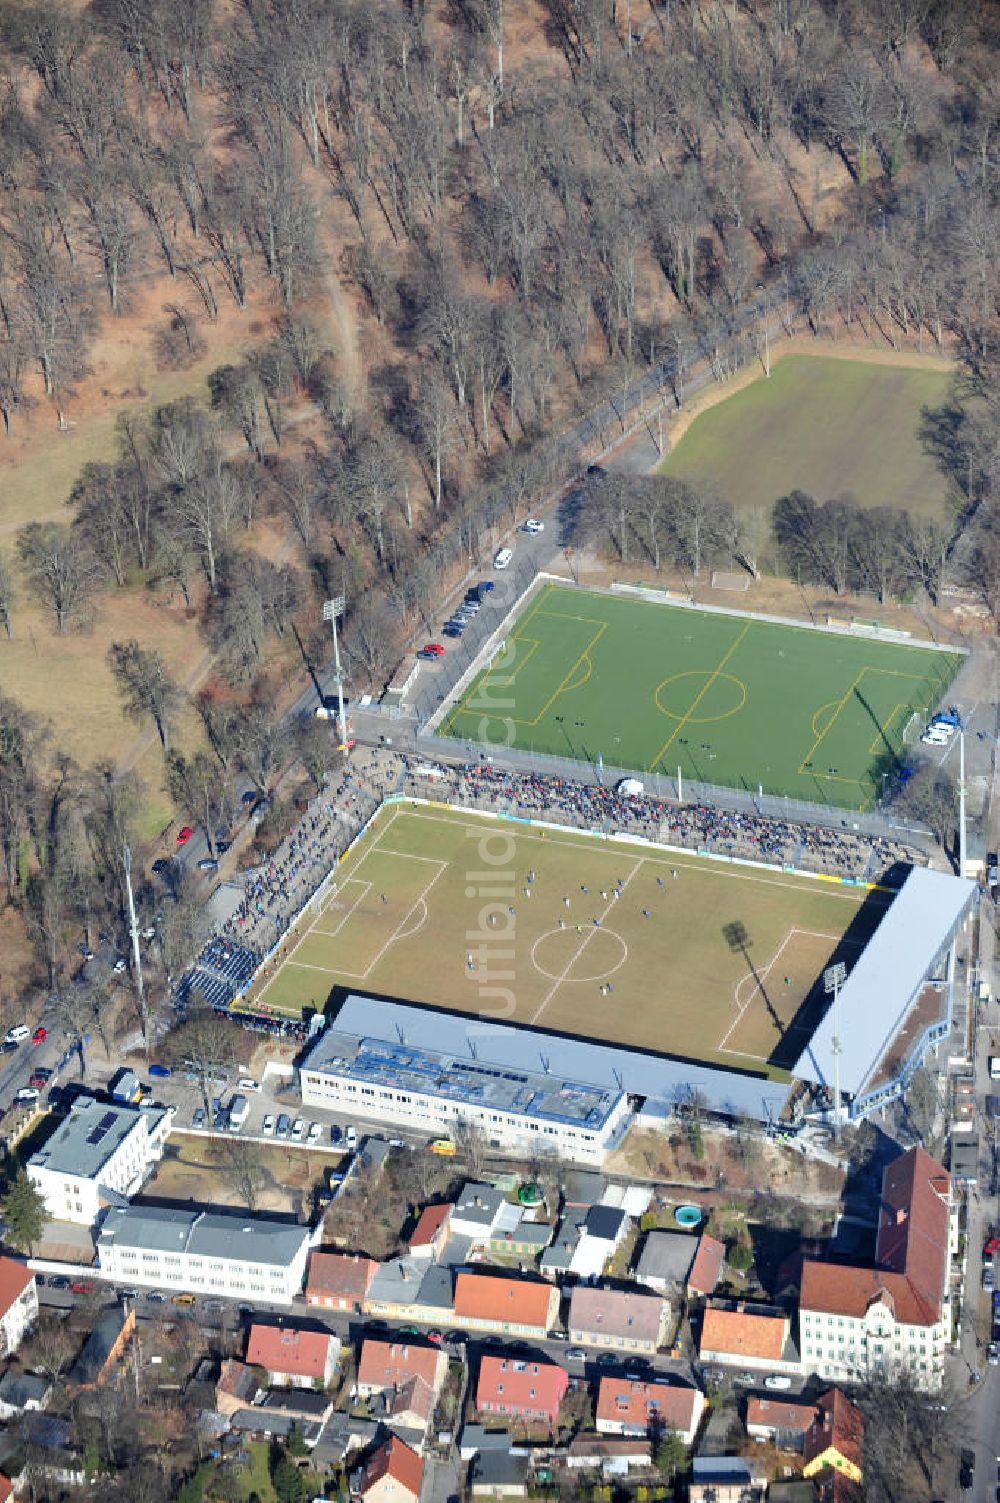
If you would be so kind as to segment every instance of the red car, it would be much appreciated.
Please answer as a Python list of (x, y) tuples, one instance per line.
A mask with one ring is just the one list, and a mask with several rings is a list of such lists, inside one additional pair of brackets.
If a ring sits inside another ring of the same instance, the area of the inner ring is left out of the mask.
[(427, 1338), (428, 1342), (436, 1346), (442, 1346), (444, 1339), (443, 1333), (438, 1330), (432, 1330), (427, 1333)]
[(70, 1284), (70, 1288), (73, 1293), (80, 1294), (90, 1293), (94, 1287), (93, 1283), (85, 1280), (78, 1280)]
[(1000, 1249), (1000, 1237), (992, 1236), (986, 1242), (984, 1246), (984, 1256), (994, 1256)]
[(47, 1028), (40, 1026), (33, 1032), (32, 1039), (33, 1044), (38, 1045), (45, 1041), (47, 1037)]
[(192, 827), (184, 825), (177, 834), (176, 841), (177, 844), (184, 844), (189, 841), (194, 833)]
[(426, 659), (433, 659), (438, 658), (444, 655), (445, 649), (440, 643), (427, 643), (418, 651), (417, 656)]

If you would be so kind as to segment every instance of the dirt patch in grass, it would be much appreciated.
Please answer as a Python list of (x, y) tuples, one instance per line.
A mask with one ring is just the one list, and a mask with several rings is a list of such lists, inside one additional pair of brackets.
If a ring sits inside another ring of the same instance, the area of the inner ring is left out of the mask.
[[(227, 1139), (174, 1134), (168, 1143), (167, 1152), (154, 1177), (146, 1184), (143, 1199), (177, 1201), (245, 1209), (245, 1201), (220, 1162), (219, 1153)], [(324, 1182), (326, 1169), (337, 1165), (340, 1159), (287, 1146), (254, 1144), (266, 1181), (259, 1194), (256, 1210), (297, 1215), (311, 1204), (314, 1187)]]

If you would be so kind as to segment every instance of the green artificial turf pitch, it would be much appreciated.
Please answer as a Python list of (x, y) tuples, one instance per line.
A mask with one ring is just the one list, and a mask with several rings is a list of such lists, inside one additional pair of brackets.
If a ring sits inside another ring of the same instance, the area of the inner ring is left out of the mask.
[(922, 716), (941, 701), (961, 661), (960, 655), (731, 615), (545, 584), (518, 619), (499, 652), (442, 721), (440, 734), (482, 744), (489, 743), (674, 777), (679, 766), (687, 779), (851, 808), (868, 808), (881, 792), (882, 778), (898, 766), (906, 728), (913, 712)]
[(798, 487), (821, 501), (848, 493), (864, 506), (898, 506), (916, 515), (941, 517), (946, 510), (947, 480), (920, 438), (923, 408), (939, 406), (947, 399), (951, 378), (943, 372), (813, 356), (786, 356), (775, 362), (770, 379), (759, 379), (697, 416), (662, 466), (663, 472), (684, 479), (712, 482), (737, 510), (756, 505), (769, 509), (779, 497)]

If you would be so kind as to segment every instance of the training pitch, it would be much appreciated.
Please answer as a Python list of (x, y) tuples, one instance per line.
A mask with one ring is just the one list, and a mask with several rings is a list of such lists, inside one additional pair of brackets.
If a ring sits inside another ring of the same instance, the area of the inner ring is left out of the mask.
[(786, 1069), (802, 1050), (823, 1006), (819, 978), (833, 955), (852, 961), (882, 913), (881, 893), (642, 846), (527, 826), (446, 808), (403, 803), (387, 808), (345, 860), (308, 928), (302, 928), (255, 1000), (282, 1012), (324, 1007), (334, 988), (367, 992), (698, 1060), (775, 1072)]
[(679, 766), (686, 778), (849, 808), (868, 808), (881, 794), (884, 776), (897, 770), (910, 715), (923, 716), (941, 700), (961, 661), (958, 655), (684, 607), (545, 584), (526, 608), (491, 661), (441, 722), (440, 735), (674, 776)]
[(948, 481), (920, 436), (924, 409), (943, 405), (949, 396), (950, 377), (946, 372), (843, 359), (788, 355), (775, 362), (769, 379), (759, 378), (697, 416), (661, 467), (666, 474), (693, 481), (710, 482), (739, 510), (756, 506), (769, 510), (779, 497), (798, 487), (821, 501), (847, 493), (864, 506), (898, 506), (918, 516), (945, 517)]

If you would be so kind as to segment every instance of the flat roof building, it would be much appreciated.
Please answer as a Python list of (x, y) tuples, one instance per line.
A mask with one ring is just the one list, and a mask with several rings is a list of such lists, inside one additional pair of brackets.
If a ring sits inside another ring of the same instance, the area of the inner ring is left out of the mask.
[(149, 1285), (237, 1297), (252, 1296), (263, 1302), (288, 1303), (301, 1291), (309, 1249), (310, 1229), (300, 1225), (235, 1214), (154, 1207), (131, 1207), (108, 1212), (96, 1241), (100, 1270), (108, 1277), (133, 1285)]
[(303, 1105), (351, 1112), (368, 1119), (394, 1123), (433, 1134), (453, 1133), (467, 1123), (480, 1129), (492, 1146), (508, 1149), (546, 1151), (565, 1160), (600, 1163), (631, 1117), (627, 1096), (619, 1085), (594, 1084), (562, 1073), (493, 1061), (487, 1047), (461, 1058), (448, 1049), (402, 1042), (397, 1032), (376, 1035), (367, 1016), (361, 1034), (345, 1028), (339, 1016), (335, 1027), (322, 1032), (299, 1069)]
[(162, 1158), (165, 1142), (173, 1117), (173, 1108), (140, 1108), (81, 1096), (75, 1100), (69, 1113), (47, 1141), (28, 1159), (27, 1175), (43, 1197), (51, 1218), (92, 1226), (104, 1206), (120, 1206), (139, 1191), (153, 1167)]

